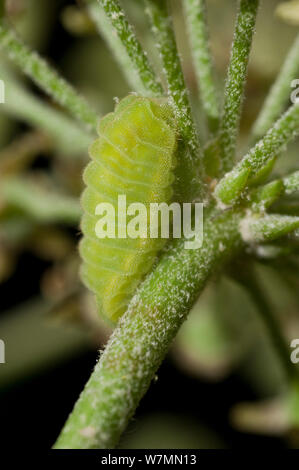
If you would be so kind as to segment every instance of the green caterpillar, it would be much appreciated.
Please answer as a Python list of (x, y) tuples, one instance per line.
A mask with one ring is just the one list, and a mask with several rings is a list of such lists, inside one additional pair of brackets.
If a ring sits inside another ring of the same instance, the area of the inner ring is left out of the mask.
[(99, 217), (95, 214), (97, 205), (104, 202), (112, 203), (116, 208), (119, 195), (126, 195), (127, 203), (140, 202), (148, 207), (150, 203), (170, 202), (172, 195), (173, 170), (175, 165), (175, 157), (177, 142), (176, 122), (172, 109), (166, 100), (151, 99), (129, 94), (116, 107), (115, 112), (104, 117), (99, 124), (99, 138), (89, 147), (92, 160), (85, 169), (83, 177), (86, 187), (82, 196), (83, 215), (81, 227), (83, 234), (79, 249), (82, 258), (81, 277), (86, 286), (95, 294), (101, 313), (114, 322), (124, 313), (138, 285), (144, 276), (151, 268), (159, 251), (167, 241), (160, 238), (98, 238), (95, 229)]

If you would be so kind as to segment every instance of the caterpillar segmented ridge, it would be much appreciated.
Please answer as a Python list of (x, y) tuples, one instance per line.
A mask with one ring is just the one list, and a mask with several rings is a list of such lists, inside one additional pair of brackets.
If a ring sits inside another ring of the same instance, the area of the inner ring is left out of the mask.
[(170, 202), (172, 194), (173, 173), (177, 140), (176, 124), (172, 109), (166, 100), (151, 99), (129, 94), (116, 107), (115, 112), (109, 114), (101, 120), (98, 131), (99, 136), (90, 148), (91, 161), (85, 169), (83, 177), (86, 187), (82, 195), (83, 216), (81, 225), (83, 237), (80, 243), (80, 253), (82, 258), (81, 277), (86, 286), (95, 294), (101, 313), (112, 321), (116, 321), (124, 312), (139, 283), (152, 266), (158, 253), (167, 240), (159, 238), (98, 238), (94, 229), (99, 218), (95, 213), (97, 205), (103, 202), (111, 202), (116, 208), (119, 195), (126, 195), (127, 203), (140, 202), (149, 207), (150, 203)]

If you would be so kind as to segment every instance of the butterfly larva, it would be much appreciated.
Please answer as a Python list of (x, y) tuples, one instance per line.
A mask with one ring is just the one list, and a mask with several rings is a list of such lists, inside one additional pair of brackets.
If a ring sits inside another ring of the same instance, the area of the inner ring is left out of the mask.
[(96, 206), (103, 202), (110, 202), (116, 206), (119, 194), (126, 195), (127, 203), (140, 202), (148, 207), (149, 203), (170, 202), (171, 198), (177, 136), (174, 116), (170, 105), (164, 100), (158, 100), (129, 95), (117, 105), (115, 111), (102, 119), (99, 125), (99, 137), (90, 148), (91, 161), (84, 172), (84, 181), (87, 186), (82, 197), (83, 214), (82, 225), (83, 238), (80, 243), (80, 253), (83, 260), (81, 276), (85, 284), (95, 293), (101, 312), (112, 321), (116, 321), (124, 312), (136, 288), (145, 274), (151, 269), (158, 252), (164, 245), (166, 239), (156, 238), (97, 238), (95, 228), (98, 218), (95, 214)]

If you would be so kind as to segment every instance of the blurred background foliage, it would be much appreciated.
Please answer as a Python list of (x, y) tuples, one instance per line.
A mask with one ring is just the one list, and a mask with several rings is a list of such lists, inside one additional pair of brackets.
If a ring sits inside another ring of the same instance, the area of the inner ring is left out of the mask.
[[(79, 261), (78, 252), (80, 208), (79, 199), (82, 188), (82, 170), (88, 158), (87, 147), (92, 139), (7, 63), (0, 53), (0, 77), (7, 84), (6, 103), (0, 105), (0, 336), (6, 345), (6, 364), (0, 364), (0, 419), (4, 442), (14, 441), (14, 427), (17, 419), (23, 444), (30, 442), (30, 433), (39, 426), (39, 444), (46, 447), (51, 445), (92, 368), (99, 348), (104, 344), (111, 330), (97, 315), (92, 296), (82, 287), (78, 275)], [(289, 406), (299, 406), (288, 391), (286, 376), (260, 315), (262, 306), (256, 304), (256, 297), (244, 288), (244, 279), (249, 271), (268, 298), (273, 313), (285, 336), (287, 346), (293, 338), (299, 338), (298, 257), (299, 236), (292, 236), (293, 250), (282, 259), (276, 256), (278, 250), (285, 255), (283, 242), (269, 250), (257, 249), (255, 263), (245, 257), (229, 266), (225, 275), (215, 276), (180, 332), (169, 356), (149, 394), (144, 400), (121, 444), (122, 448), (218, 448), (258, 445), (299, 446), (297, 424), (290, 420)], [(130, 90), (112, 55), (79, 1), (55, 0), (8, 0), (10, 20), (25, 40), (49, 59), (94, 105), (100, 116), (112, 110), (115, 98), (124, 97)], [(299, 24), (299, 1), (266, 0), (262, 4), (250, 63), (246, 102), (243, 115), (240, 154), (248, 144), (248, 132), (298, 30)], [(234, 0), (208, 0), (212, 46), (221, 91), (229, 56), (236, 5)], [(205, 136), (180, 1), (171, 1), (176, 30), (186, 78), (203, 140)], [(141, 2), (136, 0), (124, 0), (124, 4), (142, 42), (155, 62), (157, 57)], [(297, 141), (275, 168), (276, 175), (294, 169), (299, 155)], [(52, 124), (51, 109), (60, 112), (64, 125), (62, 132), (57, 121)], [(30, 116), (26, 112), (28, 101), (35, 112)], [(42, 102), (47, 102), (48, 111), (44, 114)], [(297, 212), (298, 200), (293, 200), (293, 209)]]

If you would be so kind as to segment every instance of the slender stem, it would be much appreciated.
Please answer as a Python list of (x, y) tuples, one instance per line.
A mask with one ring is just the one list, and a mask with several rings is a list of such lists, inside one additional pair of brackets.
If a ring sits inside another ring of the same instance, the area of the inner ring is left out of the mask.
[(238, 280), (241, 281), (244, 286), (248, 291), (256, 306), (259, 314), (263, 322), (269, 333), (270, 338), (276, 351), (285, 374), (291, 381), (298, 375), (296, 368), (290, 359), (290, 351), (286, 339), (283, 334), (281, 326), (277, 320), (270, 304), (261, 285), (260, 281), (257, 277), (255, 272), (247, 265), (246, 269), (242, 271), (244, 273), (238, 276)]
[(295, 193), (299, 191), (299, 171), (296, 171), (283, 178), (278, 179), (274, 180), (267, 184), (259, 187), (254, 191), (253, 196), (251, 200), (257, 208), (265, 209), (271, 205), (275, 202), (281, 197), (285, 195), (290, 195)]
[(12, 28), (8, 26), (4, 19), (0, 19), (0, 47), (16, 65), (40, 87), (44, 91), (52, 97), (57, 102), (66, 109), (75, 117), (80, 121), (86, 125), (89, 130), (96, 130), (98, 119), (97, 113), (91, 107), (64, 78), (63, 78), (42, 58), (38, 54), (23, 43)]
[(133, 300), (127, 312), (121, 319), (108, 344), (55, 445), (56, 448), (110, 448), (115, 446), (128, 423), (166, 354), (179, 328), (185, 319), (190, 309), (213, 271), (242, 247), (238, 231), (238, 226), (241, 215), (233, 210), (222, 214), (212, 213), (205, 223), (203, 246), (196, 250), (185, 249), (183, 240), (177, 241), (163, 257), (154, 272), (148, 276)]
[(264, 136), (274, 122), (280, 115), (283, 111), (286, 104), (290, 98), (292, 81), (297, 78), (297, 74), (299, 71), (299, 34), (298, 34), (289, 52), (277, 78), (268, 95), (252, 130), (254, 140), (257, 140)]
[(206, 14), (206, 0), (184, 0), (183, 4), (184, 6), (186, 21), (189, 34), (190, 43), (197, 80), (200, 88), (202, 99), (202, 103), (209, 129), (213, 133), (218, 130), (220, 115), (219, 98), (217, 89), (215, 84), (214, 77), (213, 62), (210, 49), (208, 28)]
[(166, 0), (146, 0), (147, 10), (152, 26), (153, 32), (156, 36), (157, 44), (163, 64), (163, 68), (167, 82), (169, 96), (176, 112), (179, 130), (182, 139), (179, 142), (179, 160), (177, 170), (177, 178), (175, 192), (178, 198), (186, 201), (195, 197), (199, 197), (204, 194), (203, 173), (203, 155), (200, 147), (196, 130), (192, 116), (190, 103), (178, 52), (171, 19), (168, 13), (167, 4)]
[(232, 171), (226, 174), (218, 184), (215, 189), (216, 198), (221, 202), (225, 204), (230, 204), (236, 201), (240, 196), (246, 187), (248, 182), (253, 177), (261, 171), (274, 156), (280, 153), (282, 149), (299, 135), (299, 104), (294, 104), (289, 109), (275, 124), (268, 132), (264, 138), (257, 143)]
[[(138, 76), (143, 86), (144, 91), (148, 94), (156, 96), (160, 96), (163, 95), (163, 90), (161, 85), (157, 79), (154, 71), (141, 45), (136, 36), (132, 26), (128, 21), (122, 8), (117, 0), (97, 0), (100, 6), (105, 13), (111, 25), (110, 35), (116, 34), (119, 41), (123, 44), (123, 49), (126, 53), (131, 63), (134, 70), (135, 76)], [(105, 34), (105, 37), (108, 33), (108, 30)], [(119, 53), (123, 53), (120, 50)]]
[(27, 90), (6, 70), (2, 67), (1, 74), (5, 81), (6, 102), (0, 106), (2, 110), (12, 116), (23, 121), (36, 128), (41, 129), (50, 137), (54, 145), (62, 154), (74, 156), (87, 153), (88, 147), (92, 138), (90, 134), (81, 129), (77, 124), (61, 112), (51, 107), (50, 105), (36, 97)]
[(256, 214), (250, 214), (242, 220), (240, 224), (240, 230), (243, 240), (248, 243), (256, 243), (272, 241), (277, 239), (294, 231), (299, 228), (299, 217), (286, 215), (276, 214), (265, 215), (261, 216)]
[(235, 159), (236, 147), (240, 121), (246, 78), (249, 58), (259, 3), (259, 0), (239, 0), (239, 10), (237, 18), (231, 55), (225, 87), (225, 91), (223, 113), (220, 126), (220, 146), (222, 154), (222, 165), (224, 173), (232, 169)]
[(257, 211), (261, 211), (263, 212), (282, 196), (284, 194), (285, 190), (284, 184), (282, 180), (278, 179), (271, 182), (263, 186), (257, 188), (253, 193), (251, 199), (251, 203), (253, 202), (254, 207)]
[(298, 170), (287, 176), (282, 179), (285, 191), (285, 194), (288, 195), (298, 192), (299, 192), (299, 170)]
[(97, 0), (85, 0), (88, 13), (94, 22), (100, 35), (104, 38), (107, 44), (114, 56), (131, 89), (143, 95), (152, 94), (152, 91), (145, 87), (143, 82), (127, 51), (127, 49), (118, 35), (113, 34), (112, 26), (102, 7)]
[(35, 181), (26, 180), (20, 177), (7, 178), (7, 179), (1, 183), (1, 194), (7, 203), (19, 208), (31, 217), (40, 222), (47, 223), (53, 223), (58, 222), (66, 224), (78, 224), (81, 214), (81, 209), (79, 201), (75, 198), (49, 191), (37, 185)]

